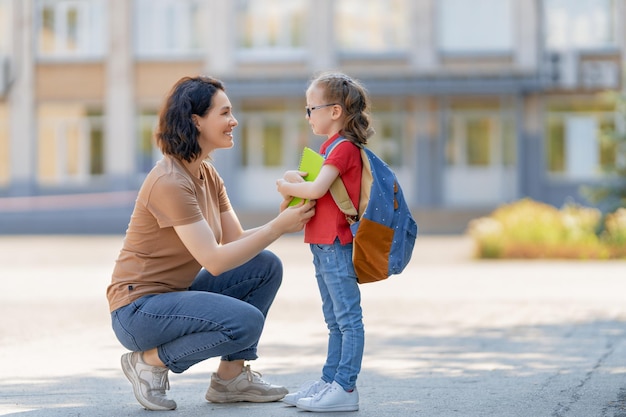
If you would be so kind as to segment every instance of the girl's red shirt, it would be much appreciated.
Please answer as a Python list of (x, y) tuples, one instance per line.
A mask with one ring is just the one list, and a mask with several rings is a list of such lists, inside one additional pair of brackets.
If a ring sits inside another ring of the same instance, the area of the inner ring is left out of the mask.
[[(353, 237), (344, 214), (339, 210), (329, 191), (317, 201), (315, 208), (316, 212), (312, 219), (306, 224), (304, 238), (305, 243), (320, 244), (332, 244), (338, 236), (341, 245), (352, 242)], [(358, 208), (362, 166), (360, 149), (354, 144), (348, 140), (335, 146), (330, 155), (323, 163), (335, 166), (339, 170), (339, 174), (345, 185), (353, 204)], [(324, 142), (320, 148), (320, 154), (324, 155), (329, 145), (340, 136), (339, 132)]]

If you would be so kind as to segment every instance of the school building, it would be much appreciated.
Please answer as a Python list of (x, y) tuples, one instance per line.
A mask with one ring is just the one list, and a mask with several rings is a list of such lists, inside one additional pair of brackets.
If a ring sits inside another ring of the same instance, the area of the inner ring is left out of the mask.
[(581, 201), (580, 186), (608, 180), (602, 168), (620, 162), (619, 150), (600, 139), (605, 131), (626, 128), (608, 91), (622, 91), (626, 53), (626, 0), (4, 0), (0, 0), (0, 198), (135, 191), (160, 155), (153, 142), (153, 131), (161, 103), (172, 85), (183, 75), (207, 74), (223, 79), (240, 125), (235, 130), (235, 148), (212, 155), (238, 213), (261, 215), (275, 212), (280, 198), (275, 189), (275, 179), (296, 166), (303, 146), (318, 147), (323, 138), (313, 136), (305, 118), (305, 88), (318, 70), (339, 69), (362, 81), (372, 96), (375, 134), (369, 146), (394, 168), (423, 232), (460, 231), (469, 219), (525, 196), (561, 207), (566, 201)]

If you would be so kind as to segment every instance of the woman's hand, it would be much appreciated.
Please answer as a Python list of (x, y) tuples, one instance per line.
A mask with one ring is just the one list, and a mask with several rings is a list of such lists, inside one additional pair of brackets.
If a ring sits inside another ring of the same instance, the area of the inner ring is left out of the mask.
[(281, 212), (274, 220), (274, 225), (280, 234), (297, 232), (302, 230), (315, 213), (315, 201), (310, 201), (290, 207), (286, 207), (290, 200), (291, 199), (285, 199), (281, 204)]
[(288, 197), (283, 197), (283, 199), (281, 203), (280, 204), (280, 212), (281, 212), (288, 208), (288, 204), (292, 201), (293, 198), (290, 196), (286, 196)]

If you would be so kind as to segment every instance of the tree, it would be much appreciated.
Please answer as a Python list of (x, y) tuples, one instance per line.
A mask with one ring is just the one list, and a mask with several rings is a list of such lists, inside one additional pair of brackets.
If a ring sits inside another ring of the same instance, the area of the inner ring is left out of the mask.
[(606, 180), (602, 184), (581, 187), (581, 195), (591, 202), (599, 207), (603, 212), (608, 213), (616, 211), (619, 207), (626, 207), (626, 92), (611, 92), (606, 94), (609, 99), (615, 100), (616, 106), (616, 120), (615, 127), (606, 131), (601, 132), (601, 143), (604, 149), (614, 149), (615, 161), (602, 167), (606, 175)]

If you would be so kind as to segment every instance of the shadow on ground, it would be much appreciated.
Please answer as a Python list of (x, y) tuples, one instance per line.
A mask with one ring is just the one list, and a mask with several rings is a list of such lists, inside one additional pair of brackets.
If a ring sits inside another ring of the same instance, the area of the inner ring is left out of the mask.
[[(624, 379), (624, 362), (626, 322), (617, 320), (594, 320), (574, 323), (493, 327), (460, 330), (451, 334), (438, 334), (428, 326), (400, 326), (392, 335), (374, 326), (367, 335), (366, 353), (359, 383), (361, 406), (360, 416), (537, 416), (626, 417), (626, 383)], [(110, 368), (96, 369), (81, 375), (58, 377), (17, 378), (5, 379), (0, 383), (0, 415), (17, 415), (26, 417), (83, 416), (146, 416), (146, 412), (135, 401), (129, 385), (114, 362)], [(169, 394), (179, 405), (176, 416), (277, 416), (309, 415), (281, 403), (261, 404), (209, 404), (203, 398), (210, 376), (204, 363), (183, 374), (170, 376), (172, 388)], [(270, 341), (263, 346), (262, 355), (271, 359), (261, 369), (268, 380), (285, 385), (294, 391), (304, 381), (318, 377), (318, 358), (323, 357), (324, 343), (321, 336), (314, 344), (306, 346)], [(592, 414), (579, 414), (592, 405)], [(272, 357), (283, 361), (272, 362)]]

